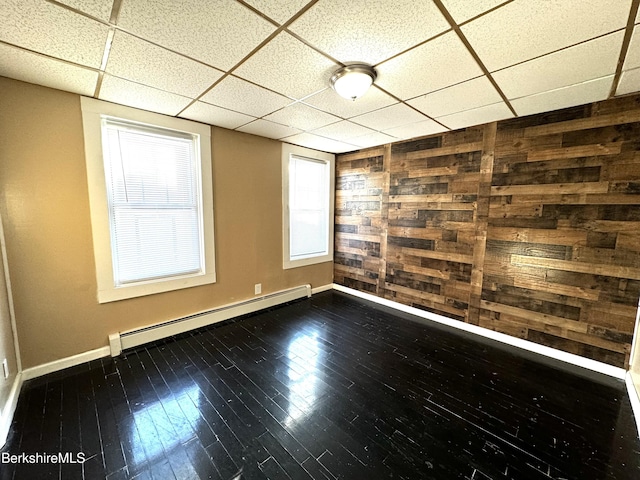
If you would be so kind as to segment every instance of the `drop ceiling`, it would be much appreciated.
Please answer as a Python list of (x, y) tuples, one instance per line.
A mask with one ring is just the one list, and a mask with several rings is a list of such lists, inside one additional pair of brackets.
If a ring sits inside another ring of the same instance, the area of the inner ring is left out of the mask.
[[(640, 91), (640, 18), (637, 0), (273, 0), (0, 0), (0, 75), (176, 117), (185, 118), (334, 153), (344, 152), (503, 119), (547, 111)], [(354, 102), (340, 98), (329, 86), (329, 78), (340, 66), (355, 62), (372, 64), (379, 75), (372, 90)]]

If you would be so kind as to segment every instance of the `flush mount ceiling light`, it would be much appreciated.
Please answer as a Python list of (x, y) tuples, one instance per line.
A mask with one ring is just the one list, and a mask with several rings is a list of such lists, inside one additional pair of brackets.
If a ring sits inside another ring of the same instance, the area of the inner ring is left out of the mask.
[(340, 96), (353, 101), (365, 94), (376, 78), (376, 72), (371, 66), (364, 64), (356, 64), (343, 67), (336, 71), (331, 78), (330, 82), (332, 87)]

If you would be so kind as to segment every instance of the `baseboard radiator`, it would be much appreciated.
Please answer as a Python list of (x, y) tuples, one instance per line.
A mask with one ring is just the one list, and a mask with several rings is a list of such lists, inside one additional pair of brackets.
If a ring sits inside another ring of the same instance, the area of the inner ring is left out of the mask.
[(171, 320), (141, 328), (124, 332), (120, 332), (109, 335), (109, 340), (111, 356), (118, 356), (123, 350), (141, 345), (226, 320), (298, 299), (311, 296), (311, 285), (303, 285), (298, 287), (280, 291), (243, 301), (219, 307), (214, 309), (177, 319)]

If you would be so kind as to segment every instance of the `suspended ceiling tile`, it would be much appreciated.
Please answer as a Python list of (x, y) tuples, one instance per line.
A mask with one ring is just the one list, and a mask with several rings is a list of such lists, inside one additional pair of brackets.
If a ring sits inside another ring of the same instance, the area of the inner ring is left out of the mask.
[(105, 100), (124, 105), (173, 116), (178, 113), (190, 103), (191, 99), (186, 97), (167, 92), (109, 75), (105, 75), (100, 89), (99, 98)]
[(614, 76), (610, 75), (605, 77), (574, 85), (513, 100), (511, 103), (519, 116), (528, 115), (555, 110), (588, 103), (604, 100), (608, 97)]
[(358, 150), (358, 146), (333, 140), (306, 132), (294, 136), (283, 138), (282, 141), (309, 148), (331, 153), (341, 153)]
[(132, 36), (121, 31), (117, 31), (114, 36), (106, 70), (110, 74), (163, 90), (193, 98), (199, 95), (224, 74), (220, 71)]
[(352, 121), (376, 130), (387, 130), (396, 127), (425, 120), (424, 116), (406, 105), (400, 103), (388, 107), (353, 118)]
[(628, 70), (640, 67), (640, 27), (635, 25), (632, 36), (625, 59), (623, 67), (624, 70)]
[(202, 102), (196, 102), (179, 115), (181, 117), (229, 129), (235, 129), (256, 119), (247, 115), (215, 106)]
[(377, 84), (390, 93), (404, 100), (434, 91), (481, 75), (482, 71), (476, 62), (455, 33), (450, 32), (380, 65), (376, 69), (378, 73)]
[(257, 135), (269, 138), (278, 139), (289, 136), (295, 135), (302, 132), (301, 130), (272, 122), (262, 119), (258, 119), (239, 128), (236, 130)]
[(201, 99), (202, 101), (257, 117), (261, 117), (284, 107), (292, 102), (292, 100), (279, 94), (270, 91), (233, 76), (226, 76), (221, 82), (208, 92)]
[(325, 126), (313, 131), (312, 133), (340, 141), (349, 141), (349, 139), (375, 133), (375, 131), (363, 126), (344, 120)]
[(385, 130), (384, 132), (400, 139), (407, 139), (425, 136), (443, 132), (448, 130), (447, 128), (432, 120), (425, 120), (423, 121), (409, 124)]
[(387, 0), (352, 1), (348, 2), (341, 0), (321, 0), (308, 10), (290, 26), (290, 30), (339, 61), (344, 62), (362, 62), (374, 65), (448, 29), (450, 26), (432, 1), (395, 0), (391, 6)]
[(119, 26), (150, 41), (204, 62), (212, 66), (226, 71), (246, 56), (275, 30), (275, 26), (246, 7), (233, 0), (218, 0), (206, 3), (206, 8), (201, 0), (186, 0), (178, 2), (171, 0), (125, 1), (122, 5), (118, 21)]
[(110, 20), (111, 13), (113, 5), (113, 0), (58, 0), (59, 2), (77, 10), (85, 13), (106, 22)]
[(447, 10), (458, 24), (460, 24), (491, 9), (505, 3), (505, 0), (441, 0)]
[(396, 137), (379, 132), (375, 132), (362, 136), (353, 138), (349, 140), (349, 142), (356, 145), (360, 148), (365, 148), (382, 145), (395, 142), (399, 139)]
[(506, 67), (625, 27), (632, 0), (579, 0), (525, 1), (512, 2), (463, 26), (463, 32), (487, 68), (492, 71)]
[(82, 65), (99, 68), (101, 63), (109, 28), (105, 25), (64, 8), (47, 2), (43, 0), (1, 0), (0, 5), (0, 40), (54, 57), (64, 59)]
[(244, 0), (249, 4), (256, 8), (270, 18), (281, 24), (283, 24), (294, 15), (310, 1), (308, 0)]
[(332, 88), (328, 88), (305, 99), (304, 103), (314, 106), (322, 110), (344, 118), (349, 118), (388, 106), (397, 103), (397, 100), (383, 92), (377, 88), (373, 87), (363, 96), (354, 101), (346, 99), (338, 95)]
[(18, 48), (0, 44), (0, 75), (31, 83), (88, 96), (93, 96), (98, 77), (98, 72), (32, 53)]
[(485, 75), (477, 78), (407, 101), (407, 103), (433, 118), (471, 109), (501, 101), (501, 96)]
[(531, 95), (583, 82), (615, 73), (618, 58), (624, 35), (621, 31), (557, 52), (493, 73), (493, 77), (509, 99)]
[(283, 32), (276, 37), (233, 72), (238, 76), (295, 99), (300, 99), (326, 88), (333, 73), (339, 66), (319, 53), (296, 39), (287, 33)]
[(616, 95), (622, 95), (626, 94), (640, 91), (640, 68), (624, 71), (623, 71), (616, 91)]
[(278, 123), (303, 130), (312, 130), (339, 121), (339, 118), (329, 114), (300, 103), (295, 103), (283, 109), (266, 116), (265, 119)]
[(500, 102), (495, 104), (485, 106), (437, 118), (437, 120), (453, 130), (459, 129), (514, 117), (504, 102)]

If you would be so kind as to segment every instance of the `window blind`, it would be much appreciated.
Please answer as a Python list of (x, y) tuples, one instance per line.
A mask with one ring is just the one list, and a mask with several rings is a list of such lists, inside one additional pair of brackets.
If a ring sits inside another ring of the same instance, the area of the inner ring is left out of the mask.
[(103, 121), (103, 140), (113, 262), (114, 282), (116, 286), (157, 279), (198, 273), (203, 270), (201, 197), (199, 185), (199, 159), (197, 146), (198, 136), (176, 131), (139, 125), (105, 117)]
[(289, 180), (290, 238), (289, 248), (290, 260), (305, 258), (327, 254), (328, 250), (329, 184), (329, 166), (327, 162), (291, 155), (289, 162)]

